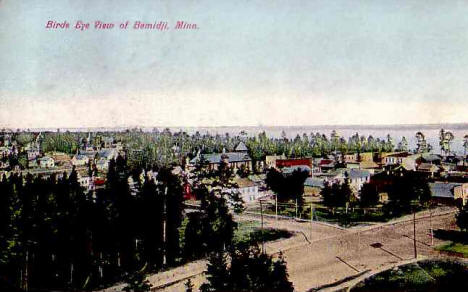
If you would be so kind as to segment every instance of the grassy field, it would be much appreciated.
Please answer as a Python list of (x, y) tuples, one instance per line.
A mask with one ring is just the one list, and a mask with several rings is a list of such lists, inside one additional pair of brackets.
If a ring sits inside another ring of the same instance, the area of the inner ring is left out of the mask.
[(235, 231), (233, 241), (236, 243), (240, 243), (242, 242), (250, 244), (254, 244), (260, 242), (263, 238), (264, 242), (276, 240), (282, 238), (288, 238), (292, 236), (290, 232), (283, 230), (274, 229), (266, 228), (262, 232), (260, 224), (258, 221), (242, 221), (238, 223), (238, 229)]
[(440, 246), (436, 248), (436, 250), (449, 252), (453, 252), (463, 254), (463, 256), (468, 258), (468, 244), (459, 243), (451, 242), (451, 243)]
[(412, 264), (409, 264), (388, 270), (373, 276), (357, 284), (351, 291), (356, 292), (385, 291), (391, 292), (408, 291), (429, 291), (433, 292), (444, 291), (468, 291), (468, 283), (466, 279), (468, 276), (468, 265), (462, 262), (445, 260), (427, 260)]

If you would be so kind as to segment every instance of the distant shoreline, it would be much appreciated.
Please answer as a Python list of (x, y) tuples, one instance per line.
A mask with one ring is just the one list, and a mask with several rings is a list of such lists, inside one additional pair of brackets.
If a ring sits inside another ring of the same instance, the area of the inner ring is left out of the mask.
[(87, 132), (91, 131), (108, 132), (123, 131), (137, 128), (142, 130), (145, 132), (149, 132), (155, 129), (162, 130), (166, 128), (178, 130), (179, 129), (204, 130), (213, 129), (211, 130), (228, 129), (247, 129), (252, 130), (259, 129), (298, 129), (309, 128), (330, 130), (337, 129), (353, 129), (357, 130), (362, 129), (373, 129), (377, 130), (381, 129), (407, 130), (410, 129), (431, 130), (445, 128), (456, 130), (457, 129), (468, 129), (468, 123), (441, 123), (437, 124), (402, 124), (362, 125), (300, 125), (288, 126), (258, 125), (254, 126), (250, 125), (242, 126), (243, 125), (235, 126), (164, 126), (160, 125), (152, 126), (138, 126), (138, 125), (99, 127), (47, 127), (29, 128), (3, 127), (0, 128), (9, 131), (16, 131), (18, 128), (21, 132), (28, 130), (32, 132), (44, 131), (45, 132), (55, 132), (58, 128), (60, 131), (81, 132)]

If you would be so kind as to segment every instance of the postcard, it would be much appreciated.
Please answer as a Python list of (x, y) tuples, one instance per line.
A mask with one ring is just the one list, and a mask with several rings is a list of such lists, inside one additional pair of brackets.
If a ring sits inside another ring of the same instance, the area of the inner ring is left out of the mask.
[(0, 291), (276, 291), (467, 291), (468, 261), (468, 105), (465, 91), (468, 87), (468, 1), (364, 0), (217, 0), (76, 0), (0, 0)]

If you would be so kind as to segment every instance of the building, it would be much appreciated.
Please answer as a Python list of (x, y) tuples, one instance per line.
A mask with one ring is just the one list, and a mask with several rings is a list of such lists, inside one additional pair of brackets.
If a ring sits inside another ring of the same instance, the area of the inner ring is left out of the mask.
[(96, 163), (96, 168), (100, 171), (106, 171), (108, 170), (110, 161), (106, 159), (103, 158), (99, 159)]
[(392, 153), (384, 154), (381, 161), (382, 165), (388, 166), (392, 166), (399, 165), (404, 161), (402, 160), (410, 155), (408, 152), (395, 152), (397, 153)]
[(354, 169), (350, 169), (347, 173), (349, 181), (351, 187), (354, 191), (359, 192), (364, 184), (370, 182), (371, 173), (370, 172), (366, 170)]
[(71, 163), (71, 159), (69, 155), (65, 153), (59, 152), (51, 152), (46, 155), (50, 157), (54, 160), (55, 165), (60, 166), (69, 166)]
[(456, 202), (457, 205), (465, 206), (468, 202), (468, 183), (464, 183), (462, 184), (454, 187), (454, 198)]
[(39, 165), (42, 168), (51, 168), (55, 166), (55, 162), (53, 158), (46, 156), (38, 159)]
[(433, 176), (441, 171), (440, 167), (434, 164), (428, 163), (422, 163), (417, 166), (417, 171), (423, 173), (424, 173), (432, 177), (435, 177)]
[(335, 167), (335, 161), (331, 159), (321, 159), (318, 165), (319, 172), (327, 172), (332, 171)]
[(108, 160), (115, 159), (118, 157), (118, 151), (114, 148), (103, 148), (97, 152), (97, 155), (98, 159), (104, 159)]
[(363, 153), (359, 153), (345, 154), (344, 157), (344, 162), (347, 163), (359, 162), (368, 161), (374, 161), (374, 153), (372, 152), (365, 152)]
[[(432, 200), (433, 202), (448, 205), (456, 205), (457, 203), (455, 200), (455, 188), (462, 186), (461, 182), (459, 183), (434, 182), (436, 183), (429, 183), (429, 188), (430, 186)], [(457, 190), (459, 195), (463, 195), (463, 187)]]
[(26, 151), (28, 159), (28, 161), (34, 160), (38, 157), (40, 156), (40, 152), (39, 148), (31, 148)]
[(76, 154), (71, 160), (72, 165), (75, 166), (83, 166), (88, 164), (89, 163), (89, 159), (86, 155)]
[(308, 166), (311, 170), (313, 166), (312, 159), (313, 158), (292, 158), (288, 159), (277, 159), (276, 162), (276, 168), (280, 168), (298, 166)]
[(203, 160), (207, 162), (209, 170), (217, 170), (222, 163), (226, 163), (231, 169), (237, 170), (242, 168), (248, 171), (252, 170), (252, 159), (248, 154), (245, 146), (242, 142), (235, 148), (235, 152), (214, 153), (210, 154), (199, 154), (189, 162), (189, 169), (193, 169), (196, 164)]
[(319, 178), (309, 177), (305, 180), (304, 185), (304, 194), (307, 195), (315, 196), (319, 196), (321, 191), (324, 187), (324, 180)]
[(78, 182), (82, 188), (83, 187), (87, 192), (95, 190), (94, 189), (94, 181), (92, 177), (88, 176), (78, 176)]
[(235, 191), (239, 192), (240, 195), (244, 202), (248, 203), (257, 200), (261, 195), (261, 193), (259, 193), (258, 187), (254, 182), (247, 178), (241, 178), (236, 180), (236, 184), (238, 185), (238, 188), (234, 188), (229, 190), (229, 192), (233, 192)]
[(276, 167), (276, 161), (279, 160), (285, 160), (286, 158), (286, 156), (284, 155), (267, 155), (265, 158), (265, 164), (267, 168), (272, 168)]

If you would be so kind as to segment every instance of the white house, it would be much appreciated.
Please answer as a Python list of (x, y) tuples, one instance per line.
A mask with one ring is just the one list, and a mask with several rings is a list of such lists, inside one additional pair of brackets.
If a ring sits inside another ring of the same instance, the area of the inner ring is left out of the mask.
[(79, 183), (81, 187), (85, 188), (86, 191), (90, 191), (94, 190), (94, 182), (92, 178), (93, 177), (85, 176), (78, 176), (78, 183)]
[(53, 160), (51, 157), (46, 156), (38, 159), (39, 163), (39, 166), (43, 168), (50, 168), (55, 166), (54, 158)]
[(77, 154), (72, 158), (71, 162), (73, 166), (83, 166), (89, 163), (89, 159), (88, 156), (84, 155)]
[(27, 153), (28, 159), (29, 161), (34, 160), (40, 155), (40, 150), (37, 148), (32, 148), (28, 150), (27, 149)]
[(104, 158), (99, 159), (96, 163), (96, 168), (101, 171), (108, 170), (109, 167), (109, 163), (110, 161)]
[(244, 202), (248, 203), (256, 200), (260, 197), (261, 193), (259, 193), (258, 186), (253, 182), (249, 179), (245, 178), (241, 178), (236, 181), (238, 188), (234, 188), (229, 191), (231, 192), (235, 192), (235, 191), (239, 192), (240, 195)]

